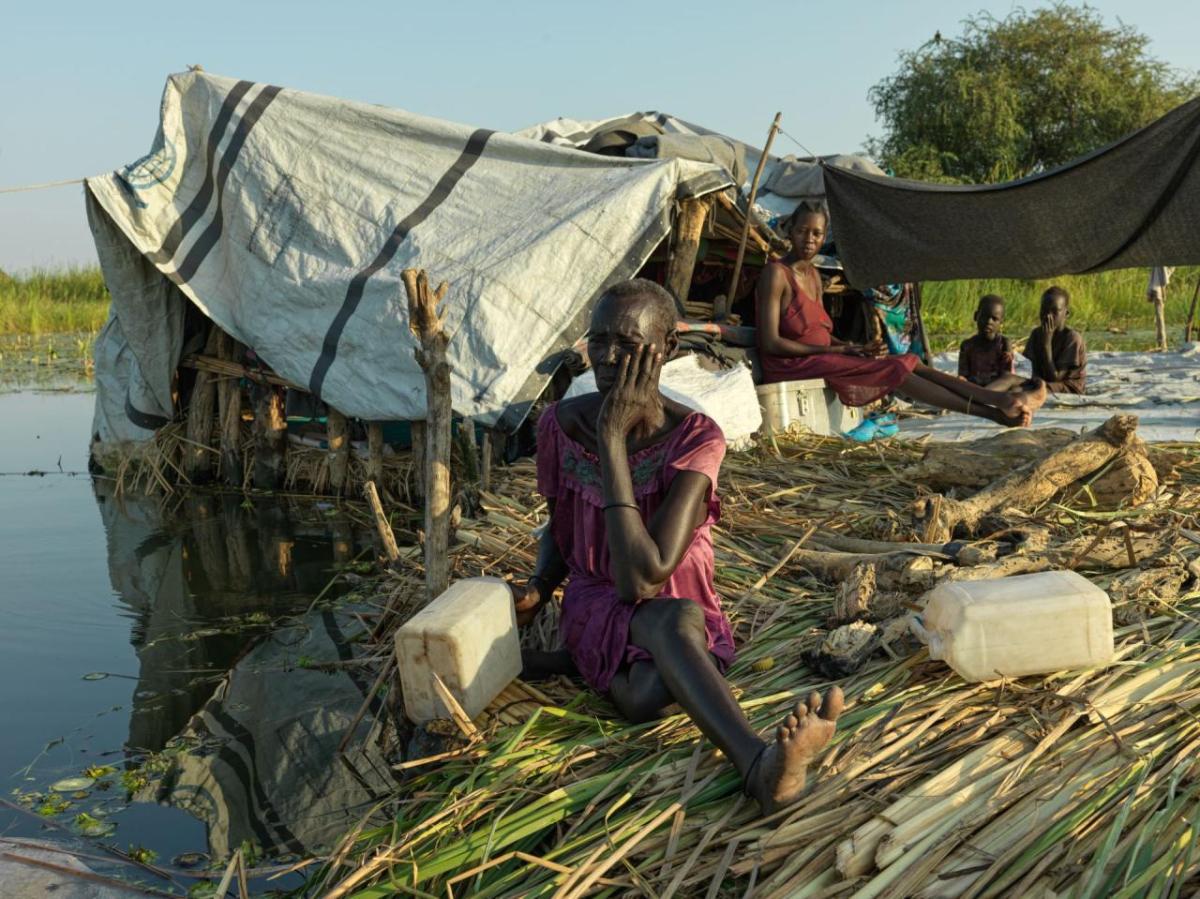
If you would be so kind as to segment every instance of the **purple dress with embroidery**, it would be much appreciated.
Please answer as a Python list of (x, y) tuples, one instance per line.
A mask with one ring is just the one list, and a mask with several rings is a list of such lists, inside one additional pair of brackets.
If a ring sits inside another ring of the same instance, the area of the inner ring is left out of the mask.
[[(565, 433), (557, 420), (557, 403), (545, 409), (538, 423), (537, 466), (539, 492), (556, 502), (553, 537), (569, 569), (560, 626), (564, 644), (586, 681), (596, 690), (605, 691), (622, 665), (653, 658), (645, 649), (631, 642), (629, 625), (637, 606), (620, 601), (610, 571), (599, 459)], [(697, 602), (704, 609), (708, 648), (723, 671), (734, 659), (733, 635), (713, 586), (714, 566), (711, 526), (719, 519), (718, 474), (726, 446), (723, 432), (713, 420), (695, 411), (662, 441), (629, 456), (635, 499), (647, 523), (665, 498), (674, 477), (679, 471), (698, 471), (711, 480), (706, 516), (679, 564), (657, 596), (683, 598)]]

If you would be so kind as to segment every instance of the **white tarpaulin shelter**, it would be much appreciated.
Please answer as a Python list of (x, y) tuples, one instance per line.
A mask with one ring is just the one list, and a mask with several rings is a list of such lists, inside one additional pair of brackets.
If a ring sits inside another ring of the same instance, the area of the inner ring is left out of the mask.
[(160, 128), (150, 154), (122, 169), (87, 180), (88, 213), (113, 305), (96, 347), (97, 408), (94, 431), (102, 441), (145, 440), (172, 415), (171, 380), (182, 353), (184, 296), (279, 373), (349, 415), (370, 421), (424, 418), (424, 379), (415, 359), (400, 272), (419, 267), (451, 285), (445, 305), (454, 410), (488, 424), (515, 427), (552, 373), (554, 355), (577, 339), (592, 304), (606, 286), (634, 275), (669, 230), (674, 201), (729, 186), (721, 167), (689, 160), (614, 158), (397, 111), (193, 71), (169, 77), (162, 101)]

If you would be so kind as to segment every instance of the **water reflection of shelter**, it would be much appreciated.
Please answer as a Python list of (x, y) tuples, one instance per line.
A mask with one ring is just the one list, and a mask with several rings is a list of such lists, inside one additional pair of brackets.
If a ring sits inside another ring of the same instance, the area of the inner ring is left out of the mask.
[(351, 558), (354, 534), (346, 520), (309, 524), (295, 510), (277, 502), (246, 502), (243, 496), (191, 495), (174, 509), (165, 509), (160, 499), (114, 495), (106, 481), (96, 481), (96, 496), (106, 530), (112, 587), (133, 616), (132, 639), (140, 663), (127, 744), (134, 750), (158, 751), (180, 734), (201, 749), (177, 756), (175, 770), (137, 799), (178, 805), (207, 822), (212, 853), (223, 856), (247, 839), (271, 852), (311, 852), (344, 831), (386, 793), (390, 778), (383, 760), (369, 747), (334, 761), (335, 748), (370, 689), (369, 676), (347, 665), (332, 673), (298, 668), (301, 658), (342, 663), (350, 658), (350, 629), (362, 626), (352, 616), (318, 611), (292, 626), (269, 634), (242, 625), (257, 612), (272, 617), (304, 611), (329, 580), (334, 563)]
[(372, 686), (365, 670), (348, 665), (332, 672), (294, 667), (299, 655), (319, 661), (348, 659), (350, 642), (360, 625), (349, 615), (326, 611), (312, 613), (296, 626), (276, 633), (254, 647), (223, 680), (212, 697), (191, 720), (184, 735), (201, 749), (180, 754), (168, 779), (172, 787), (157, 800), (185, 809), (207, 823), (210, 852), (224, 858), (246, 840), (272, 854), (322, 854), (394, 790), (395, 782), (375, 740), (338, 757), (336, 749)]

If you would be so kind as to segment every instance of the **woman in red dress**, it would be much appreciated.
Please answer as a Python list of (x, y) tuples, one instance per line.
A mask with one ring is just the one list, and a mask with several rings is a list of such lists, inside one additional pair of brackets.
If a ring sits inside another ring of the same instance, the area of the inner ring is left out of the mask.
[(823, 306), (821, 280), (811, 261), (825, 240), (828, 222), (825, 212), (802, 203), (787, 223), (793, 249), (782, 259), (766, 265), (757, 284), (757, 341), (765, 383), (823, 378), (847, 406), (862, 406), (895, 392), (928, 405), (985, 418), (1004, 426), (1027, 426), (1046, 397), (1046, 384), (1034, 378), (1019, 392), (992, 391), (927, 366), (912, 354), (889, 356), (882, 341), (865, 345), (846, 343), (832, 336), (832, 322)]

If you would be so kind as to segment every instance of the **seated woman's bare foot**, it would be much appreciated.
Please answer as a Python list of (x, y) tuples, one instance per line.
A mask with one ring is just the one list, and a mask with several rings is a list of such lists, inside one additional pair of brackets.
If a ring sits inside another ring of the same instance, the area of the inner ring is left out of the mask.
[(827, 746), (835, 731), (836, 722), (844, 707), (844, 697), (839, 687), (833, 687), (827, 693), (823, 701), (818, 693), (812, 692), (806, 701), (798, 702), (789, 716), (776, 730), (775, 742), (767, 746), (748, 773), (746, 791), (758, 800), (764, 814), (770, 814), (797, 801), (805, 786), (808, 765), (814, 756)]

